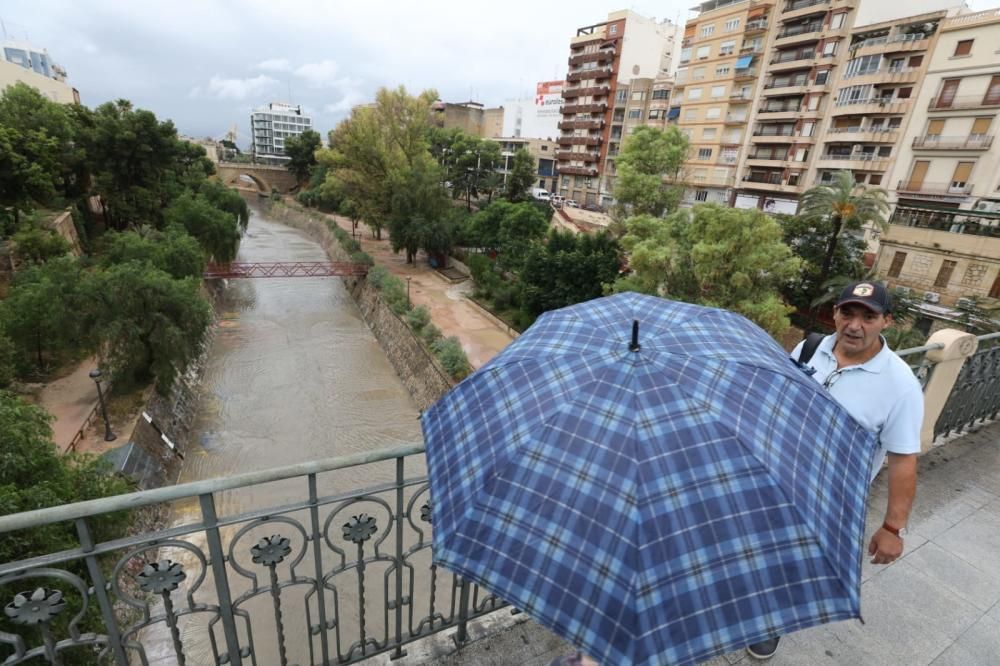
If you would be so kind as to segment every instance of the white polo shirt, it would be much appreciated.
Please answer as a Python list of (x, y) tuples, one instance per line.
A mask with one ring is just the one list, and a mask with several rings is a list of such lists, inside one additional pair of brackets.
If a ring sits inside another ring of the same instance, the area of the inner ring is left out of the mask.
[[(881, 450), (873, 462), (870, 479), (874, 480), (888, 453), (907, 454), (919, 453), (924, 404), (922, 388), (907, 364), (890, 349), (883, 337), (881, 350), (864, 364), (847, 366), (838, 371), (833, 349), (836, 341), (836, 334), (827, 336), (821, 341), (808, 365), (816, 369), (813, 378), (821, 384), (828, 384), (828, 391), (862, 426), (877, 435)], [(792, 359), (798, 359), (804, 340), (791, 353)]]

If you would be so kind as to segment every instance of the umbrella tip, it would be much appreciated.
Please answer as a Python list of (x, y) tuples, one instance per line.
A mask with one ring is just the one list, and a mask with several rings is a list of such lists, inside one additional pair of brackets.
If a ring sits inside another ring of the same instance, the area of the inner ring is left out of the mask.
[(635, 352), (640, 350), (641, 346), (639, 343), (638, 338), (639, 323), (638, 320), (633, 320), (632, 329), (632, 335), (631, 342), (629, 346), (629, 351)]

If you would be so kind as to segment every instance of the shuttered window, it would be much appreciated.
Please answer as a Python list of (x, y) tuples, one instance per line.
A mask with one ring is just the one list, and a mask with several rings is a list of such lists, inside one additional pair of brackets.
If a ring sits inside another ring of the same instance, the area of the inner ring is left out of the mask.
[(888, 273), (888, 277), (895, 278), (899, 276), (907, 255), (907, 253), (897, 251), (894, 255)]
[(969, 180), (974, 163), (975, 162), (959, 162), (954, 172), (952, 180), (952, 187), (965, 187)]
[(971, 134), (978, 136), (985, 135), (988, 131), (991, 124), (992, 118), (988, 117), (975, 119), (972, 127)]
[(1000, 105), (1000, 76), (994, 75), (992, 78), (984, 100), (984, 104), (991, 105)]
[(935, 107), (940, 108), (950, 108), (954, 100), (959, 84), (960, 79), (948, 79), (943, 82), (942, 88), (935, 103)]
[(942, 119), (934, 119), (929, 122), (927, 130), (927, 136), (940, 136), (943, 132), (945, 121)]
[(974, 40), (961, 40), (957, 42), (955, 50), (953, 56), (962, 56), (971, 54), (972, 47)]
[(944, 288), (947, 287), (951, 279), (952, 274), (958, 262), (951, 260), (944, 260), (933, 286), (940, 288)]

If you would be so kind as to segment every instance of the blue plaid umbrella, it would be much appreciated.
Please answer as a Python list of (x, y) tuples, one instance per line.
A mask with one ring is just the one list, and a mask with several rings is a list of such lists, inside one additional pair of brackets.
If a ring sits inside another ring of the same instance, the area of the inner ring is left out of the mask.
[(598, 299), (545, 314), (507, 349), (437, 402), (423, 417), (434, 517), (434, 558), (438, 564), (486, 587), (605, 665), (694, 663), (775, 635), (827, 622), (860, 616), (860, 575), (869, 469), (876, 442), (757, 326), (733, 313), (629, 293)]

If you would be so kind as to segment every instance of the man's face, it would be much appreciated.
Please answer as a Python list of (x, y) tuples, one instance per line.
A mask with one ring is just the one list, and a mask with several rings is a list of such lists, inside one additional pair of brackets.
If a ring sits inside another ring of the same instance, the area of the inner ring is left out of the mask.
[(861, 304), (848, 303), (834, 309), (834, 313), (837, 335), (837, 345), (848, 358), (869, 358), (875, 355), (880, 349), (879, 337), (881, 332), (891, 324), (891, 315), (879, 314)]

